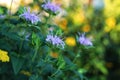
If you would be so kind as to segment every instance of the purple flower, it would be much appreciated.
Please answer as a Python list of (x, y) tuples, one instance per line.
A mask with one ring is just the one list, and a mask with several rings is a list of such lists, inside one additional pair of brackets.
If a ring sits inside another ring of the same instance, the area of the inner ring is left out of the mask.
[(0, 18), (3, 19), (7, 16), (5, 15), (1, 15), (0, 13)]
[(52, 45), (56, 45), (55, 46), (64, 48), (65, 44), (62, 40), (63, 39), (59, 39), (61, 38), (55, 35), (54, 37), (52, 34), (48, 34), (46, 40), (48, 42), (52, 44)]
[(30, 13), (30, 8), (26, 9), (28, 10), (25, 9), (24, 13), (20, 15), (20, 17), (24, 17), (26, 20), (31, 21), (32, 24), (36, 23), (41, 20), (39, 18), (35, 13)]
[(92, 46), (93, 45), (90, 39), (85, 37), (85, 33), (83, 33), (83, 35), (82, 33), (78, 39), (79, 43), (86, 46)]
[(54, 13), (56, 14), (56, 13), (60, 11), (60, 9), (59, 5), (57, 5), (54, 3), (46, 2), (48, 3), (43, 4), (42, 6), (45, 10), (49, 10)]

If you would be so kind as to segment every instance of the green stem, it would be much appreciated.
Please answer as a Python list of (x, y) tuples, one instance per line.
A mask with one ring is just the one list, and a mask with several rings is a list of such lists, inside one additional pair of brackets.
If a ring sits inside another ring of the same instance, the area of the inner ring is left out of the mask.
[(32, 58), (32, 61), (33, 63), (37, 55), (38, 49), (37, 47), (35, 51), (35, 52)]
[[(57, 71), (56, 71), (50, 76), (52, 77), (56, 75), (63, 66), (65, 64), (63, 63), (58, 67)], [(60, 56), (62, 56), (61, 54)]]
[(49, 15), (46, 19), (44, 28), (45, 26), (46, 29), (45, 30), (49, 27), (47, 26), (48, 24), (49, 19), (50, 21), (51, 15), (50, 13)]
[(78, 52), (73, 61), (73, 63), (76, 61), (79, 56)]

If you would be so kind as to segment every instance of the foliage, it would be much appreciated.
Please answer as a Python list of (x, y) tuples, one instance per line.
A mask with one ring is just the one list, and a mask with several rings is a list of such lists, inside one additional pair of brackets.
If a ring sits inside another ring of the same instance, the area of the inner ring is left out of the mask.
[[(120, 2), (117, 0), (72, 0), (44, 0), (45, 2), (41, 0), (34, 0), (34, 2), (29, 5), (28, 4), (29, 8), (22, 4), (19, 8), (14, 14), (8, 10), (11, 8), (0, 7), (0, 67), (0, 79), (3, 80), (10, 80), (69, 80), (67, 79), (74, 80), (119, 80), (120, 47), (119, 48), (120, 40), (119, 35), (120, 29), (120, 25), (119, 20), (120, 22), (119, 6)], [(117, 67), (119, 69), (116, 69), (116, 65)], [(53, 3), (48, 2), (52, 1)]]
[[(0, 46), (1, 44), (0, 48), (2, 51), (6, 51), (8, 54), (7, 58), (8, 57), (11, 59), (6, 63), (0, 62), (0, 74), (1, 80), (7, 80), (9, 74), (9, 80), (20, 80), (18, 79), (25, 80), (61, 80), (61, 79), (65, 80), (69, 78), (71, 80), (78, 80), (87, 79), (77, 70), (79, 69), (75, 62), (77, 62), (76, 61), (80, 54), (81, 49), (78, 50), (74, 52), (75, 51), (70, 52), (69, 47), (65, 45), (64, 41), (65, 33), (60, 29), (58, 25), (53, 24), (50, 22), (51, 18), (57, 15), (57, 13), (53, 14), (51, 14), (51, 11), (47, 10), (47, 12), (48, 16), (44, 17), (44, 20), (38, 20), (38, 18), (41, 18), (38, 15), (30, 11), (30, 9), (25, 9), (27, 8), (20, 7), (17, 13), (12, 15), (9, 13), (4, 13), (4, 9), (2, 8), (0, 9), (2, 13), (1, 16), (5, 16), (0, 18)], [(85, 46), (81, 44), (81, 46), (79, 42), (77, 43), (79, 48), (82, 46), (84, 50)], [(56, 7), (56, 6), (52, 4), (48, 7)], [(74, 39), (74, 44), (76, 44), (75, 42), (78, 40)], [(2, 54), (0, 57), (4, 57)], [(44, 8), (43, 6), (43, 10), (44, 12)]]

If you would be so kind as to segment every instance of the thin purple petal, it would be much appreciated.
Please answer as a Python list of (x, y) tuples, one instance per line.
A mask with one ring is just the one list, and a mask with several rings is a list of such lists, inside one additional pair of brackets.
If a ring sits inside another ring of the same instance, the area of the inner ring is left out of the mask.
[(24, 13), (20, 15), (20, 17), (24, 17), (27, 21), (31, 21), (32, 24), (36, 23), (41, 20), (39, 18), (35, 13), (30, 13), (30, 9), (28, 7), (28, 9), (24, 11)]
[(43, 4), (42, 6), (45, 10), (49, 10), (55, 13), (59, 12), (60, 10), (60, 9), (59, 5), (57, 5), (54, 3), (46, 2), (48, 3)]
[(78, 40), (80, 44), (88, 46), (92, 46), (93, 45), (90, 39), (85, 37), (85, 34), (81, 34)]
[(47, 36), (46, 41), (52, 44), (52, 45), (56, 45), (55, 46), (64, 48), (65, 44), (62, 40), (63, 39), (59, 39), (61, 38), (55, 35), (56, 36), (54, 36), (50, 34), (48, 35)]

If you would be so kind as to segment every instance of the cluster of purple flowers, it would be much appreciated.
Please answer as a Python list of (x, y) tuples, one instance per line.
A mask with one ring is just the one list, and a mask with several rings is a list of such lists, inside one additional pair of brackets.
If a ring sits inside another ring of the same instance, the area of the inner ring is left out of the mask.
[[(51, 34), (48, 34), (46, 40), (48, 42), (52, 44), (52, 45), (56, 45), (55, 46), (64, 48), (65, 44), (64, 42), (59, 36)], [(29, 8), (27, 9), (25, 9), (24, 13), (20, 15), (20, 17), (24, 17), (26, 20), (31, 21), (32, 24), (36, 23), (41, 20), (39, 18), (35, 13), (31, 13)], [(45, 10), (49, 10), (55, 13), (58, 11), (59, 11), (60, 7), (56, 5), (53, 3), (47, 2), (47, 3), (42, 5), (42, 6)], [(80, 35), (78, 39), (78, 42), (83, 45), (88, 46), (92, 46), (93, 45), (90, 39), (85, 37), (85, 33), (84, 33)]]
[(59, 47), (64, 48), (65, 44), (63, 40), (58, 36), (56, 35), (48, 34), (46, 40), (47, 42), (51, 43), (51, 44), (56, 46)]
[[(58, 36), (50, 34), (48, 34), (46, 40), (48, 42), (52, 44), (52, 45), (56, 45), (55, 46), (64, 48), (65, 44), (63, 40)], [(85, 37), (85, 33), (84, 33), (80, 35), (78, 39), (78, 42), (83, 45), (86, 46), (92, 46), (93, 45), (90, 39)]]
[(50, 11), (54, 13), (56, 13), (60, 11), (60, 6), (55, 4), (56, 3), (52, 3), (48, 2), (42, 5), (43, 10), (44, 9)]
[(78, 39), (78, 42), (83, 45), (88, 46), (92, 46), (93, 45), (90, 39), (85, 37), (85, 33), (83, 33), (83, 35), (82, 33)]
[(32, 24), (36, 23), (41, 20), (40, 19), (35, 13), (31, 13), (29, 8), (27, 9), (25, 9), (23, 14), (22, 14), (18, 17), (24, 17), (27, 21), (31, 21)]

